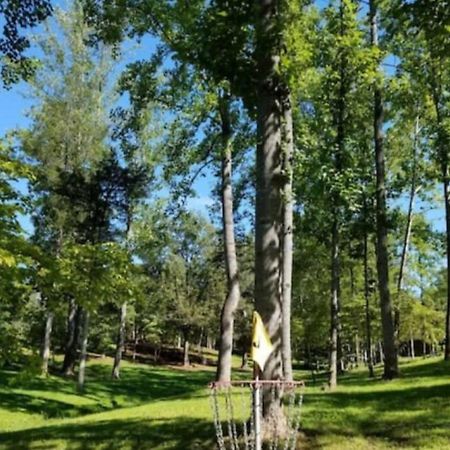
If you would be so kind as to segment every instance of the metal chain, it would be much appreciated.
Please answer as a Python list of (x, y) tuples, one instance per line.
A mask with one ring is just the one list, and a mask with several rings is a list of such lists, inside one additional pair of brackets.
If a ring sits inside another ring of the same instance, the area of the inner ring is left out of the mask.
[(219, 408), (219, 401), (216, 388), (212, 388), (210, 396), (211, 406), (213, 412), (213, 416), (216, 433), (217, 441), (218, 446), (219, 450), (226, 450), (223, 434), (222, 425), (220, 421)]
[(239, 442), (238, 438), (237, 427), (236, 428), (237, 418), (235, 421), (234, 414), (233, 399), (232, 394), (232, 390), (231, 386), (228, 390), (228, 394), (230, 410), (232, 425), (233, 438), (235, 446), (236, 446), (236, 450), (240, 450)]
[(291, 434), (292, 438), (292, 444), (290, 448), (293, 450), (295, 450), (297, 440), (299, 425), (300, 427), (301, 413), (301, 409), (303, 401), (303, 395), (301, 392), (298, 397), (297, 403), (296, 405), (294, 401), (294, 414), (292, 432)]
[(228, 438), (229, 436), (231, 450), (238, 450), (235, 446), (233, 431), (233, 421), (231, 403), (230, 394), (230, 390), (228, 387), (225, 391), (225, 404), (226, 408), (227, 420)]
[(293, 389), (290, 393), (289, 397), (288, 410), (287, 418), (288, 422), (288, 435), (286, 440), (285, 441), (284, 450), (289, 450), (289, 444), (291, 440), (292, 429), (294, 428), (293, 426), (295, 403), (295, 392)]
[(249, 447), (249, 438), (247, 424), (247, 418), (248, 410), (244, 394), (244, 388), (240, 388), (240, 394), (241, 406), (243, 418), (243, 434), (244, 440), (245, 450), (250, 450)]

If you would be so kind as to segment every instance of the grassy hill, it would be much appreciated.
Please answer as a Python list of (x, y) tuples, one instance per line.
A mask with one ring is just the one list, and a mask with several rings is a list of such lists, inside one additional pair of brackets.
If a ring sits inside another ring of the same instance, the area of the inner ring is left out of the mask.
[[(5, 370), (0, 372), (0, 449), (178, 449), (214, 449), (214, 432), (206, 386), (215, 373), (212, 368), (201, 367), (188, 370), (172, 367), (158, 367), (124, 362), (121, 381), (110, 381), (111, 360), (92, 360), (88, 367), (88, 384), (84, 395), (76, 395), (74, 381), (54, 376), (43, 379)], [(307, 373), (297, 373), (297, 377), (307, 380), (302, 426), (304, 435), (300, 448), (313, 449), (389, 449), (393, 448), (414, 449), (450, 449), (450, 365), (438, 359), (419, 359), (402, 365), (402, 378), (391, 382), (368, 379), (365, 370), (357, 370), (343, 377), (337, 391), (330, 393), (322, 390), (320, 378), (314, 386)]]

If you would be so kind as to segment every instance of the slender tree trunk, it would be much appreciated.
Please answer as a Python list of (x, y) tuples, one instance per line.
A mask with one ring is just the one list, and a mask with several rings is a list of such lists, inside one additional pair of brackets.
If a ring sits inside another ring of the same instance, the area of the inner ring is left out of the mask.
[(45, 329), (43, 342), (42, 349), (42, 375), (48, 375), (48, 366), (50, 355), (50, 342), (53, 323), (54, 317), (54, 313), (48, 310), (46, 317)]
[(124, 348), (125, 335), (126, 321), (127, 308), (127, 304), (128, 303), (124, 302), (121, 307), (119, 328), (117, 338), (115, 355), (112, 373), (112, 379), (120, 379), (120, 365), (122, 357), (123, 348)]
[(82, 328), (81, 343), (80, 360), (78, 376), (78, 382), (77, 387), (79, 392), (83, 392), (85, 384), (85, 372), (87, 357), (88, 334), (89, 332), (89, 313), (86, 309), (82, 309)]
[[(450, 360), (450, 198), (449, 185), (450, 181), (449, 168), (449, 157), (448, 150), (450, 146), (450, 136), (443, 122), (443, 117), (441, 109), (442, 99), (442, 87), (439, 78), (436, 74), (436, 68), (431, 63), (432, 85), (432, 89), (433, 101), (435, 110), (438, 129), (438, 138), (439, 160), (443, 187), (446, 227), (446, 244), (447, 274), (447, 304), (445, 330), (444, 360)], [(421, 299), (422, 299), (424, 289), (421, 289)]]
[[(392, 303), (389, 288), (388, 242), (386, 193), (385, 177), (385, 164), (383, 131), (384, 119), (384, 108), (381, 89), (376, 85), (374, 88), (374, 131), (376, 174), (376, 217), (377, 239), (377, 266), (382, 328), (385, 358), (384, 359), (384, 379), (391, 379), (398, 376), (398, 360), (394, 326)], [(377, 8), (374, 0), (370, 0), (371, 38), (373, 47), (378, 47)]]
[(65, 376), (70, 376), (74, 375), (74, 370), (77, 358), (77, 352), (79, 336), (80, 322), (80, 314), (81, 310), (78, 306), (73, 298), (70, 298), (69, 304), (68, 325), (67, 342), (66, 344), (65, 355), (63, 363), (62, 371)]
[[(329, 377), (328, 383), (331, 390), (335, 389), (337, 385), (337, 377), (338, 371), (343, 373), (343, 366), (342, 349), (340, 335), (340, 253), (339, 245), (340, 233), (341, 199), (340, 192), (335, 192), (330, 195), (331, 202), (330, 209), (332, 214), (331, 233), (331, 262), (330, 267), (331, 271), (330, 324)], [(345, 79), (345, 72), (348, 63), (344, 54), (341, 52), (339, 64), (339, 95), (333, 121), (336, 128), (336, 135), (335, 150), (332, 151), (331, 158), (333, 162), (336, 173), (341, 173), (343, 168), (342, 165), (345, 149), (345, 142), (346, 132), (345, 128), (346, 102), (347, 89)], [(345, 6), (343, 1), (341, 0), (340, 5), (340, 34), (342, 38), (345, 36), (344, 10)]]
[(339, 231), (337, 219), (335, 219), (332, 226), (331, 260), (331, 310), (330, 349), (329, 372), (329, 378), (328, 383), (330, 389), (335, 389), (337, 385), (338, 359), (339, 322), (340, 271), (339, 252)]
[(222, 95), (220, 102), (220, 112), (222, 127), (222, 159), (221, 166), (222, 188), (222, 216), (224, 249), (226, 266), (227, 280), (227, 296), (224, 303), (221, 314), (221, 324), (219, 344), (219, 352), (216, 379), (219, 381), (230, 381), (231, 375), (233, 340), (234, 317), (240, 298), (240, 290), (238, 266), (235, 241), (233, 207), (232, 176), (232, 161), (231, 132), (229, 103), (229, 99)]
[(416, 117), (414, 132), (413, 152), (412, 156), (413, 160), (412, 174), (407, 216), (407, 220), (403, 242), (400, 265), (397, 283), (397, 304), (395, 308), (394, 322), (395, 324), (395, 337), (398, 342), (398, 338), (400, 325), (400, 309), (401, 293), (403, 289), (404, 278), (406, 269), (406, 265), (410, 242), (412, 230), (415, 197), (418, 191), (417, 182), (417, 156), (419, 133), (419, 117)]
[(447, 303), (445, 333), (446, 337), (445, 342), (445, 351), (444, 356), (445, 360), (450, 360), (450, 209), (449, 186), (449, 180), (447, 163), (445, 163), (442, 170), (445, 174), (443, 178), (444, 178), (443, 186), (444, 190), (445, 212), (446, 218), (446, 240), (447, 262)]
[(359, 367), (361, 360), (361, 354), (360, 343), (360, 339), (358, 333), (356, 333), (355, 338), (355, 344), (356, 362), (356, 367)]
[(292, 162), (294, 155), (294, 141), (291, 99), (287, 87), (286, 92), (283, 97), (282, 101), (283, 117), (283, 173), (285, 180), (283, 191), (283, 224), (282, 247), (282, 355), (284, 379), (288, 381), (293, 381), (292, 362), (291, 335), (291, 313), (292, 291), (293, 253), (294, 248), (293, 241), (293, 194), (292, 190), (293, 176), (293, 169)]
[(382, 341), (379, 341), (378, 346), (379, 344), (379, 351), (380, 359), (380, 363), (383, 363), (385, 360), (385, 355), (384, 353)]
[[(367, 357), (367, 363), (369, 371), (369, 376), (374, 378), (374, 373), (372, 351), (371, 326), (371, 319), (369, 303), (370, 297), (369, 283), (368, 260), (368, 240), (367, 231), (365, 228), (364, 235), (364, 286), (365, 308), (365, 315), (366, 335)], [(365, 214), (367, 214), (366, 207), (365, 209)]]
[[(257, 101), (257, 132), (258, 138), (256, 160), (256, 215), (255, 238), (255, 296), (256, 308), (260, 314), (271, 338), (274, 348), (264, 368), (262, 375), (262, 379), (282, 379), (281, 343), (281, 306), (280, 277), (281, 273), (280, 260), (281, 249), (280, 240), (280, 228), (282, 216), (281, 179), (281, 124), (282, 112), (278, 94), (279, 78), (278, 72), (279, 64), (279, 53), (277, 33), (277, 0), (259, 0), (256, 59), (258, 68)], [(265, 395), (264, 402), (265, 415), (269, 414), (273, 403), (270, 395)]]
[(414, 339), (412, 333), (411, 331), (410, 336), (410, 350), (411, 358), (414, 359), (415, 357), (415, 356)]
[(135, 361), (136, 359), (137, 348), (138, 338), (138, 327), (135, 319), (133, 329), (133, 347), (132, 360)]
[(183, 351), (183, 363), (184, 367), (186, 367), (190, 366), (189, 351), (189, 341), (187, 337), (186, 336), (184, 340)]

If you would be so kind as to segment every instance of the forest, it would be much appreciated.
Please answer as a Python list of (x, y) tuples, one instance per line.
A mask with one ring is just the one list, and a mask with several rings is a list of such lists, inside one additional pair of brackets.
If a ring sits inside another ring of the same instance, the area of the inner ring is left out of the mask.
[[(263, 393), (263, 424), (276, 423), (270, 448), (384, 449), (395, 448), (450, 448), (450, 275), (450, 1), (441, 0), (0, 0), (0, 449), (98, 449), (207, 449), (244, 448), (236, 429), (229, 428), (229, 441), (220, 439), (220, 421), (207, 405), (207, 382), (230, 387), (233, 380), (252, 379), (252, 311), (259, 312), (273, 348), (259, 374), (263, 381), (305, 382), (301, 421), (285, 418), (283, 401), (267, 389)], [(287, 419), (296, 436), (292, 446), (280, 430)], [(274, 437), (286, 440), (286, 447), (275, 447)]]

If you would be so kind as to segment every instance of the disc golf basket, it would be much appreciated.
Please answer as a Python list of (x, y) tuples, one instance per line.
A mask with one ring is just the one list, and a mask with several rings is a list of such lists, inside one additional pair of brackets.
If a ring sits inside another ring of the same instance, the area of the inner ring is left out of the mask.
[[(304, 382), (294, 382), (263, 380), (248, 381), (214, 382), (209, 385), (211, 405), (217, 440), (217, 446), (219, 450), (285, 450), (294, 450), (296, 447), (298, 431), (300, 424)], [(262, 410), (263, 396), (269, 396), (279, 404), (283, 415), (282, 426), (283, 430), (279, 429), (278, 421), (262, 417)]]

